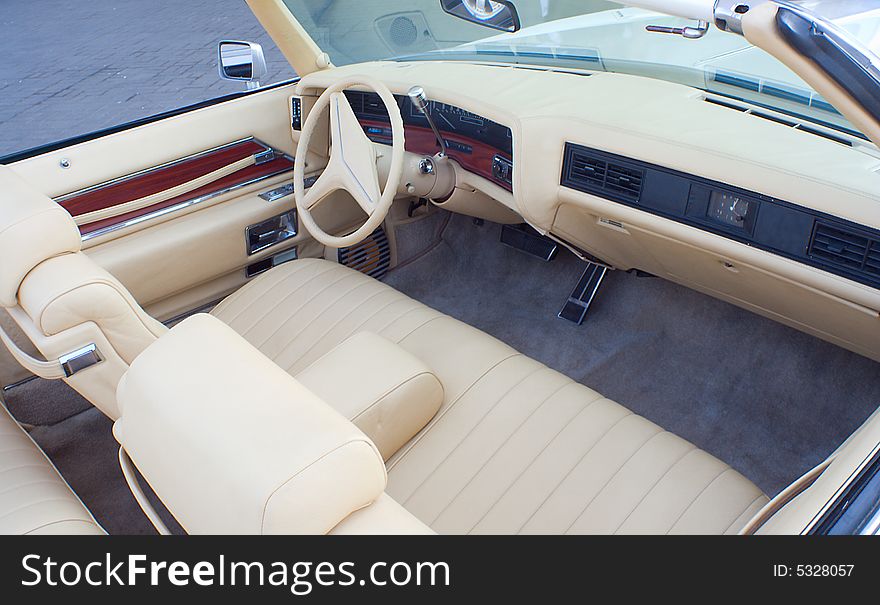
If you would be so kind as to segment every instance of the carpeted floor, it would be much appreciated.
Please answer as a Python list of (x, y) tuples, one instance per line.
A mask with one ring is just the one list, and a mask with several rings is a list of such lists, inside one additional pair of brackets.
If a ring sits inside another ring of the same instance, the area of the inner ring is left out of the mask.
[[(581, 262), (564, 250), (549, 264), (499, 243), (500, 227), (489, 223), (478, 227), (467, 217), (453, 216), (439, 243), (424, 255), (408, 254), (414, 261), (388, 274), (387, 283), (421, 301), (481, 329), (687, 439), (737, 468), (771, 496), (833, 451), (880, 403), (880, 366), (874, 362), (719, 301), (665, 281), (610, 271), (583, 326), (577, 326), (555, 317), (582, 272)], [(64, 384), (33, 381), (3, 394), (8, 405), (20, 420), (37, 425), (30, 433), (109, 533), (153, 533), (152, 527), (131, 496), (119, 469), (111, 422)], [(407, 236), (410, 251), (425, 250), (446, 221), (435, 217)], [(174, 531), (180, 532), (169, 516), (163, 515)]]
[(577, 326), (556, 316), (581, 274), (582, 263), (565, 250), (549, 264), (499, 243), (500, 227), (489, 223), (479, 227), (466, 217), (455, 215), (443, 235), (443, 242), (414, 263), (391, 272), (385, 281), (408, 295), (479, 328), (685, 438), (727, 462), (772, 496), (828, 455), (880, 405), (880, 364), (766, 319), (661, 279), (610, 271), (583, 325)]

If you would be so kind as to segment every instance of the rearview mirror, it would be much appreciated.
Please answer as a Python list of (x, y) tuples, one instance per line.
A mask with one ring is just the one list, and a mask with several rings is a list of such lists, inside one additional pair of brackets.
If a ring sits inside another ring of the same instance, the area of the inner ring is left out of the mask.
[(507, 32), (514, 32), (520, 30), (520, 20), (516, 9), (512, 2), (505, 0), (440, 0), (441, 7), (448, 14), (479, 25)]
[(260, 44), (250, 42), (225, 40), (218, 44), (218, 69), (222, 79), (247, 82), (248, 89), (254, 89), (259, 87), (261, 78), (265, 77), (268, 72), (262, 48)]

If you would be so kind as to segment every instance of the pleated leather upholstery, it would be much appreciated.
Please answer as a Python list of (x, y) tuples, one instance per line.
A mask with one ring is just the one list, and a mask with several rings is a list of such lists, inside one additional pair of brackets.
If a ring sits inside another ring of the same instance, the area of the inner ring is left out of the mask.
[(388, 461), (389, 477), (388, 494), (438, 533), (736, 533), (768, 500), (749, 480), (706, 452), (478, 330), (423, 305), (377, 281), (329, 261), (305, 259), (283, 265), (264, 274), (223, 302), (212, 312), (294, 376), (353, 333), (370, 330), (392, 340), (423, 361), (443, 383), (445, 401), (433, 421)]

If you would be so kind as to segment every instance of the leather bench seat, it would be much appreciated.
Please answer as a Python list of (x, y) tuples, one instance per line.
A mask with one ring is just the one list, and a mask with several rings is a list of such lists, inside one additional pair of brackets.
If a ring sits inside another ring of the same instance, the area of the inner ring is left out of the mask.
[(4, 407), (0, 404), (0, 534), (7, 535), (36, 534), (104, 534), (103, 530), (64, 480), (39, 447), (12, 417)]
[(428, 425), (388, 460), (388, 494), (437, 533), (736, 533), (768, 500), (748, 479), (704, 451), (484, 333), (424, 305), (371, 278), (326, 260), (303, 259), (273, 269), (227, 298), (212, 312), (294, 377), (349, 336), (361, 331), (374, 332), (396, 343), (422, 361), (441, 381), (445, 394), (441, 409)]

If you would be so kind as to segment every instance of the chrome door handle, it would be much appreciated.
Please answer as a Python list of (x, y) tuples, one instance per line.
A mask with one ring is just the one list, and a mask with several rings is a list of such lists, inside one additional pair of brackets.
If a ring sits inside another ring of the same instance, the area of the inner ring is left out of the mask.
[(252, 255), (276, 245), (297, 235), (297, 224), (296, 211), (292, 209), (286, 212), (261, 222), (247, 227), (245, 236), (248, 255)]

